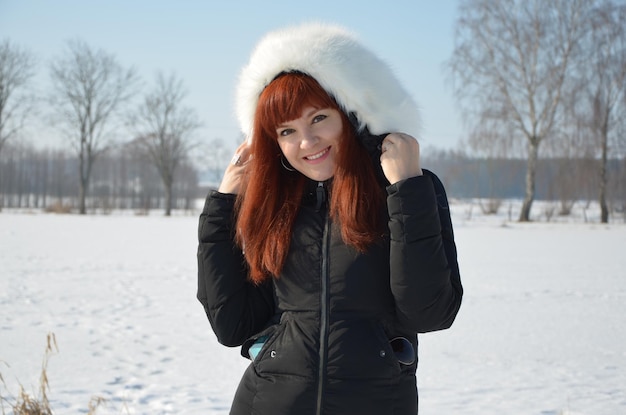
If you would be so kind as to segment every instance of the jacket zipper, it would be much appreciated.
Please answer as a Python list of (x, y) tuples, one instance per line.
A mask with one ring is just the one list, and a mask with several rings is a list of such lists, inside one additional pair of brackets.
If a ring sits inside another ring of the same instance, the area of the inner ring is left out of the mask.
[[(322, 258), (321, 281), (320, 306), (320, 335), (318, 381), (317, 404), (316, 414), (321, 415), (325, 381), (325, 373), (327, 354), (328, 331), (329, 319), (329, 260), (330, 238), (330, 223), (328, 209), (325, 215), (325, 221), (322, 244)], [(323, 184), (321, 181), (318, 185), (317, 192), (318, 197), (324, 190)], [(319, 197), (318, 204), (320, 204)]]

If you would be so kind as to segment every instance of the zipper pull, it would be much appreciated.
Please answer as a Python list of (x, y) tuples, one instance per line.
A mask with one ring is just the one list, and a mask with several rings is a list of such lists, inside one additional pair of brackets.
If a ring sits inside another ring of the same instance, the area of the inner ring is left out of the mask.
[(326, 200), (326, 194), (323, 182), (318, 182), (318, 185), (316, 189), (316, 212), (319, 212), (322, 206)]

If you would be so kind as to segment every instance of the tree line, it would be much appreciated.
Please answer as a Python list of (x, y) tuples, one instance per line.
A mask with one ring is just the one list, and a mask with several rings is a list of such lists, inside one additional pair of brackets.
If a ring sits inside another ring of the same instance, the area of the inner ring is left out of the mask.
[[(76, 159), (68, 150), (41, 149), (31, 145), (9, 143), (5, 149), (4, 161), (0, 165), (4, 182), (0, 191), (6, 208), (42, 209), (54, 212), (78, 211)], [(526, 161), (520, 157), (497, 158), (478, 157), (471, 151), (423, 147), (422, 166), (436, 172), (445, 184), (449, 196), (454, 199), (476, 199), (484, 214), (498, 214), (507, 199), (523, 199)], [(165, 210), (166, 193), (157, 168), (143, 149), (130, 143), (111, 148), (94, 162), (90, 196), (86, 198), (86, 211), (105, 213), (115, 210), (130, 210), (143, 215), (154, 209)], [(549, 201), (555, 215), (568, 216), (576, 204), (583, 203), (587, 208), (593, 200), (597, 200), (599, 177), (589, 172), (596, 171), (601, 161), (595, 158), (567, 157), (539, 158), (537, 165), (537, 176), (544, 178), (537, 184), (536, 195), (539, 200)], [(198, 201), (204, 198), (209, 190), (218, 186), (232, 150), (219, 140), (213, 140), (210, 159), (205, 160), (203, 169), (199, 169), (197, 164), (186, 159), (178, 168), (178, 174), (173, 182), (171, 198), (173, 209), (195, 211), (199, 208)], [(626, 158), (608, 160), (607, 204), (611, 215), (626, 218)]]
[[(197, 168), (189, 161), (184, 159), (177, 167), (177, 174), (172, 182), (170, 194), (166, 193), (162, 178), (158, 168), (147, 153), (140, 148), (131, 143), (109, 148), (107, 152), (98, 157), (93, 164), (90, 176), (90, 194), (83, 200), (85, 212), (107, 213), (116, 210), (131, 210), (138, 214), (148, 214), (152, 209), (166, 210), (168, 202), (171, 209), (192, 210), (196, 208), (195, 203), (200, 193)], [(43, 149), (21, 143), (7, 145), (4, 150), (4, 157), (0, 167), (3, 180), (0, 194), (5, 208), (39, 209), (59, 213), (67, 213), (79, 210), (82, 206), (76, 191), (80, 186), (79, 168), (76, 156), (67, 150)]]
[[(468, 131), (456, 155), (471, 159), (452, 165), (443, 163), (452, 193), (466, 194), (468, 187), (495, 200), (503, 179), (511, 176), (522, 189), (523, 204), (518, 220), (528, 221), (535, 198), (554, 196), (574, 187), (577, 197), (595, 198), (600, 205), (602, 222), (608, 222), (612, 209), (624, 195), (623, 161), (626, 157), (626, 5), (616, 0), (460, 0), (453, 52), (444, 65)], [(54, 58), (47, 69), (52, 86), (43, 99), (31, 89), (37, 66), (33, 56), (8, 39), (0, 42), (0, 207), (21, 202), (27, 193), (48, 200), (53, 187), (61, 200), (66, 200), (75, 188), (74, 204), (80, 213), (86, 213), (90, 203), (104, 203), (104, 188), (108, 188), (109, 197), (125, 206), (147, 205), (157, 192), (167, 216), (194, 187), (190, 182), (194, 165), (189, 152), (196, 144), (192, 136), (200, 124), (194, 110), (184, 106), (185, 88), (178, 76), (159, 73), (147, 93), (134, 69), (121, 66), (113, 54), (91, 47), (78, 39), (68, 42), (63, 53)], [(59, 151), (29, 149), (19, 133), (32, 119), (34, 101), (45, 101), (55, 124), (66, 139), (69, 148)], [(231, 152), (223, 142), (215, 139), (211, 151), (205, 152), (200, 173), (196, 164), (196, 177), (208, 175), (217, 183)], [(47, 154), (45, 163), (26, 162), (20, 152)], [(39, 177), (37, 192), (25, 191), (26, 177)], [(53, 168), (67, 175), (65, 183), (52, 183)], [(106, 166), (117, 166), (107, 182), (99, 176)], [(152, 166), (150, 175), (138, 166)], [(523, 174), (519, 171), (520, 159), (524, 161)], [(469, 185), (467, 177), (474, 177), (477, 182)], [(154, 189), (156, 176), (160, 192)]]
[[(446, 150), (426, 149), (423, 162), (424, 167), (436, 171), (446, 186), (447, 191), (452, 198), (477, 199), (484, 214), (497, 214), (507, 198), (522, 200), (525, 194), (524, 181), (526, 170), (526, 160), (522, 158), (492, 158), (470, 156), (467, 152), (455, 150)], [(601, 162), (595, 158), (574, 157), (574, 158), (560, 157), (540, 158), (537, 162), (537, 176), (543, 179), (537, 183), (536, 192), (537, 199), (547, 202), (557, 215), (564, 216), (570, 215), (574, 206), (581, 203), (588, 208), (592, 202), (597, 200), (600, 179), (598, 175), (590, 173), (598, 170)], [(606, 167), (609, 179), (607, 186), (607, 202), (609, 213), (626, 219), (626, 158), (609, 160)]]

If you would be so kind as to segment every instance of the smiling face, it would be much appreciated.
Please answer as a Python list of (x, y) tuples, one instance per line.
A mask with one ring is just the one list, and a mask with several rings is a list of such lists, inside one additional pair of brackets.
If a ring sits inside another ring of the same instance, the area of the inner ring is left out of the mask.
[(334, 175), (337, 157), (337, 153), (343, 134), (343, 121), (339, 111), (331, 108), (318, 108), (311, 106), (303, 107), (302, 113), (299, 118), (281, 124), (276, 128), (277, 140), (278, 144), (284, 156), (293, 168), (312, 180), (323, 181), (330, 179)]

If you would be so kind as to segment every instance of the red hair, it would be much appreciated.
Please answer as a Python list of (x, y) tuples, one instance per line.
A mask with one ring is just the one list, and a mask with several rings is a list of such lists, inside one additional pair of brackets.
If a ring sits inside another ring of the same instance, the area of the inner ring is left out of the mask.
[(280, 124), (299, 118), (304, 107), (331, 108), (340, 111), (343, 124), (343, 134), (338, 151), (329, 204), (331, 217), (339, 224), (344, 242), (363, 252), (382, 235), (382, 220), (381, 211), (384, 195), (377, 181), (374, 167), (366, 150), (358, 141), (355, 130), (345, 113), (315, 79), (303, 73), (294, 72), (280, 75), (268, 85), (260, 95), (254, 119), (251, 149), (252, 157), (247, 167), (242, 189), (237, 200), (237, 242), (242, 248), (249, 267), (251, 281), (258, 284), (270, 276), (278, 277), (285, 262), (289, 249), (293, 224), (300, 206), (307, 180), (303, 174), (286, 170), (281, 164), (281, 151), (277, 141), (276, 129)]

